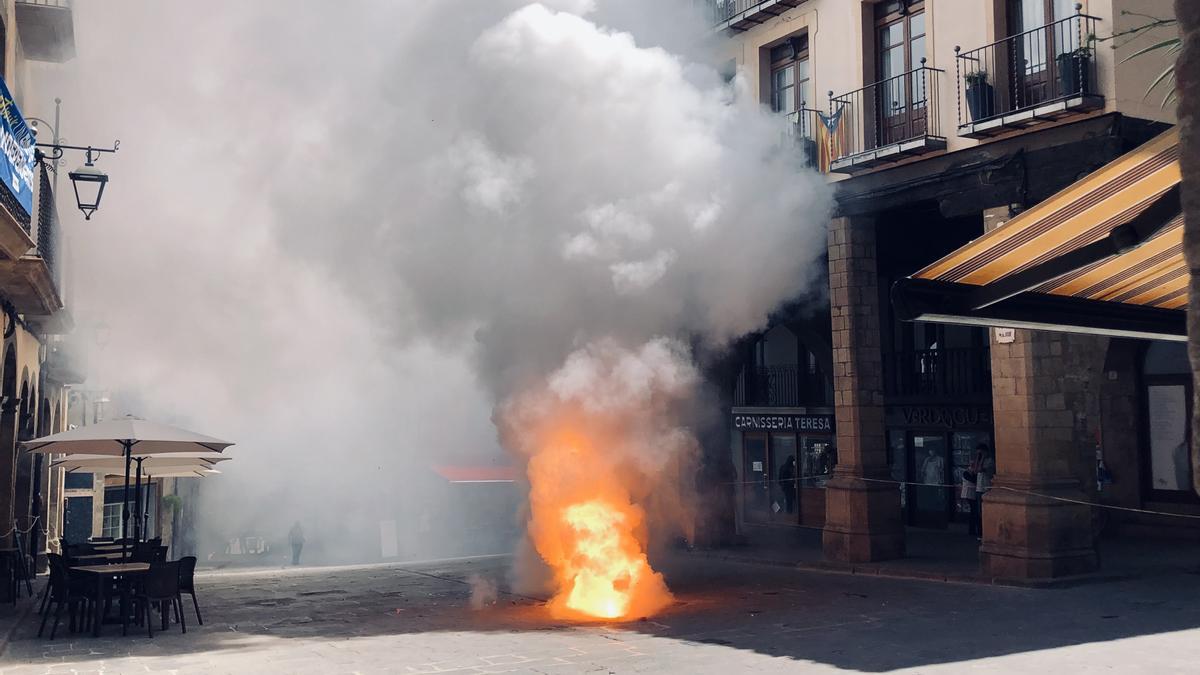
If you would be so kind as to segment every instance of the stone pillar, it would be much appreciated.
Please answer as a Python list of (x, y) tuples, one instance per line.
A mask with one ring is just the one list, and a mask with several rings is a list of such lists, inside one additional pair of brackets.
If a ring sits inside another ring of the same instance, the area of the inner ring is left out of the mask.
[(826, 559), (847, 562), (865, 562), (902, 557), (905, 549), (904, 532), (898, 491), (894, 484), (863, 479), (891, 480), (887, 462), (883, 402), (883, 382), (879, 303), (874, 218), (843, 217), (832, 219), (829, 230), (829, 267), (834, 367), (834, 389), (837, 432), (837, 464), (826, 488), (826, 516), (822, 542)]
[(14, 528), (16, 511), (17, 463), (16, 430), (19, 400), (10, 399), (0, 404), (0, 545), (13, 546), (14, 539), (11, 532), (7, 537), (2, 535)]
[[(984, 497), (981, 562), (984, 573), (996, 578), (1043, 579), (1089, 572), (1098, 566), (1093, 543), (1090, 506), (1053, 498), (1088, 501), (1079, 484), (1080, 440), (1076, 435), (1081, 411), (1086, 415), (1086, 401), (1080, 401), (1079, 388), (1086, 392), (1089, 377), (1082, 361), (1097, 350), (1088, 337), (1081, 336), (1077, 344), (1065, 334), (1043, 331), (1015, 330), (1011, 341), (999, 342), (995, 331), (990, 331), (996, 459), (996, 474), (992, 489)], [(985, 211), (985, 224), (995, 227), (1006, 218), (1006, 206), (1001, 217), (996, 210)]]

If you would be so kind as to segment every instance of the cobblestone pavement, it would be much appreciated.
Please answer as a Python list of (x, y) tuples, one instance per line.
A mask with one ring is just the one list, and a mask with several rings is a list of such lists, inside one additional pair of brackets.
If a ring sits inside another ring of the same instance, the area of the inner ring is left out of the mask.
[(139, 632), (123, 637), (114, 625), (99, 639), (61, 632), (55, 642), (37, 638), (35, 615), (20, 624), (0, 662), (0, 673), (285, 673), (712, 672), (881, 671), (940, 672), (1194, 672), (1200, 657), (1200, 576), (1186, 574), (1051, 590), (1003, 588), (809, 572), (690, 557), (672, 558), (664, 568), (679, 601), (668, 611), (652, 619), (614, 625), (573, 625), (549, 619), (537, 601), (502, 593), (495, 604), (471, 610), (469, 576), (503, 579), (507, 558), (476, 559), (427, 564), (207, 572), (197, 577), (205, 626), (190, 622), (186, 636), (175, 626), (151, 639)]

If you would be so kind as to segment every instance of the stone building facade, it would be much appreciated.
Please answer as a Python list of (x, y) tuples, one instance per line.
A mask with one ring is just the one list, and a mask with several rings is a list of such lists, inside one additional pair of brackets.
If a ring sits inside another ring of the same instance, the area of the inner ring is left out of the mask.
[[(68, 403), (67, 386), (80, 381), (80, 365), (69, 347), (73, 321), (64, 301), (66, 246), (52, 187), (54, 167), (35, 160), (31, 182), (32, 205), (28, 207), (13, 191), (11, 180), (0, 188), (0, 313), (4, 325), (0, 345), (0, 547), (20, 547), (28, 559), (45, 560), (39, 556), (54, 547), (61, 534), (63, 486), (61, 472), (51, 472), (49, 458), (24, 451), (18, 442), (65, 429)], [(11, 96), (4, 110), (9, 126), (27, 130), (36, 124), (43, 133), (38, 142), (49, 142), (54, 108), (53, 96), (39, 90), (39, 68), (50, 67), (74, 57), (73, 20), (70, 2), (10, 0), (0, 3), (0, 74)]]
[[(1191, 394), (1181, 345), (1126, 338), (900, 321), (890, 299), (893, 284), (1035, 205), (1171, 127), (1174, 113), (1148, 101), (1143, 91), (1165, 64), (1156, 58), (1124, 60), (1129, 53), (1164, 37), (1153, 30), (1132, 40), (1107, 40), (1133, 27), (1130, 11), (1172, 17), (1172, 2), (1017, 0), (798, 0), (767, 2), (717, 0), (709, 3), (717, 41), (751, 93), (795, 124), (800, 146), (834, 186), (837, 208), (828, 233), (828, 306), (800, 298), (761, 332), (747, 337), (714, 372), (730, 396), (729, 459), (736, 477), (737, 522), (742, 534), (779, 527), (820, 529), (827, 559), (857, 562), (903, 557), (909, 527), (966, 531), (974, 509), (957, 498), (961, 475), (981, 446), (993, 458), (994, 486), (984, 499), (979, 550), (982, 569), (1000, 577), (1049, 578), (1096, 568), (1095, 538), (1108, 534), (1192, 537), (1200, 532), (1171, 517), (1094, 509), (1087, 504), (1109, 504), (1165, 513), (1200, 513), (1191, 478), (1172, 479), (1159, 450), (1167, 441), (1156, 429), (1177, 424), (1169, 402)], [(802, 433), (741, 428), (739, 414), (834, 415), (835, 432), (819, 443)], [(798, 514), (780, 486), (780, 465), (800, 457)], [(823, 491), (824, 509), (805, 511), (805, 489)], [(837, 459), (832, 465), (808, 458), (809, 447)], [(810, 384), (827, 375), (828, 389)]]

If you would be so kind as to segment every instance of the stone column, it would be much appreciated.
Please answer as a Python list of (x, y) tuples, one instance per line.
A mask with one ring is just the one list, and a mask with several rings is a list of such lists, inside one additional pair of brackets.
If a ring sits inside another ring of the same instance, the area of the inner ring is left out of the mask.
[[(1175, 65), (1175, 85), (1180, 134), (1180, 161), (1182, 177), (1182, 206), (1184, 218), (1184, 252), (1189, 271), (1189, 299), (1187, 312), (1189, 356), (1193, 372), (1193, 392), (1191, 434), (1192, 439), (1200, 439), (1200, 4), (1190, 0), (1176, 0), (1174, 7), (1183, 48)], [(1200, 443), (1193, 442), (1191, 450), (1193, 467), (1200, 468)], [(1200, 469), (1193, 472), (1193, 491), (1200, 495)]]
[[(0, 404), (0, 535), (13, 528), (16, 514), (17, 462), (16, 431), (19, 401), (10, 399)], [(12, 534), (8, 536), (0, 536), (0, 544), (12, 547), (14, 540)]]
[[(1078, 400), (1079, 383), (1086, 389), (1084, 360), (1098, 347), (1083, 335), (1077, 343), (1064, 334), (1045, 331), (1015, 330), (1011, 341), (1000, 343), (994, 330), (990, 331), (996, 466), (994, 486), (984, 497), (981, 562), (984, 573), (997, 578), (1042, 579), (1089, 572), (1098, 566), (1093, 544), (1090, 506), (1058, 499), (1089, 501), (1080, 488), (1077, 470), (1081, 452), (1076, 434), (1078, 412), (1087, 403)], [(984, 212), (988, 227), (999, 226), (1008, 216), (1006, 208)]]
[(828, 246), (834, 368), (834, 389), (837, 432), (837, 464), (826, 488), (826, 517), (822, 543), (826, 559), (848, 562), (865, 562), (902, 557), (905, 549), (904, 532), (898, 491), (894, 484), (863, 479), (891, 480), (887, 462), (883, 404), (883, 374), (874, 218), (840, 217), (830, 222)]

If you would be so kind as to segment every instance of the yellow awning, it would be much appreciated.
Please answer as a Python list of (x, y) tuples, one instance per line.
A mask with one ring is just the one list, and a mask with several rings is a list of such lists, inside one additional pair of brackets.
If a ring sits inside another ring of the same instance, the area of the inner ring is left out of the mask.
[[(1182, 256), (1183, 222), (1178, 199), (1180, 178), (1178, 130), (1173, 128), (932, 264), (896, 286), (900, 295), (914, 288), (926, 297), (939, 289), (952, 300), (940, 308), (921, 303), (906, 306), (909, 319), (946, 320), (961, 317), (966, 324), (1040, 326), (1072, 330), (1073, 324), (1061, 325), (1045, 312), (1054, 310), (1056, 297), (1072, 316), (1100, 313), (1162, 323), (1159, 329), (1095, 330), (1102, 333), (1154, 335), (1168, 323), (1171, 336), (1181, 332), (1187, 300), (1188, 273)], [(1032, 300), (1040, 311), (1022, 321), (1020, 303)], [(1103, 324), (1089, 319), (1082, 324)], [(907, 298), (897, 297), (897, 307)], [(1130, 310), (1145, 308), (1141, 315)], [(1084, 331), (1088, 325), (1073, 326)]]

